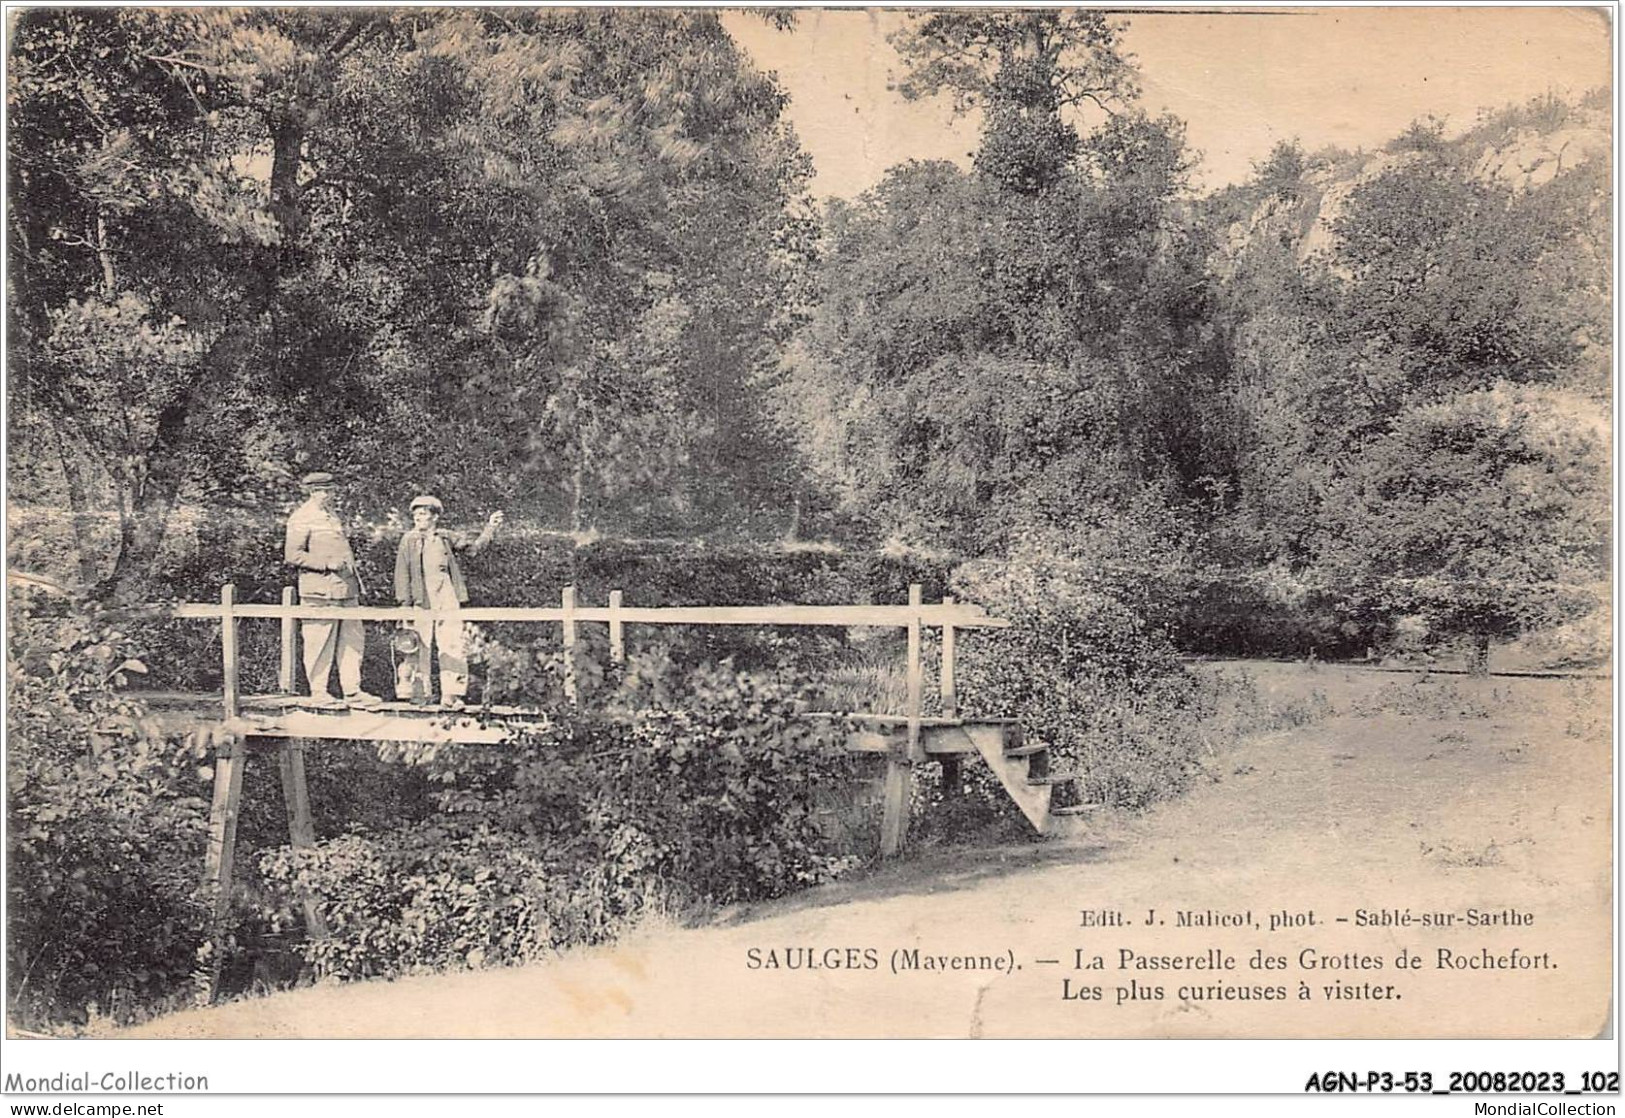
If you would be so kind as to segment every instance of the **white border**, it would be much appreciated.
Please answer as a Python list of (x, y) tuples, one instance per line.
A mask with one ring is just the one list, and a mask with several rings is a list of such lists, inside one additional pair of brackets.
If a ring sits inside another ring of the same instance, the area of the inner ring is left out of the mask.
[[(1616, 673), (1614, 790), (1615, 946), (1613, 1039), (1554, 1041), (965, 1040), (961, 1041), (306, 1041), (4, 1040), (0, 1076), (137, 1070), (208, 1076), (212, 1098), (193, 1096), (75, 1096), (75, 1102), (166, 1102), (164, 1114), (286, 1113), (295, 1104), (302, 1114), (439, 1113), (469, 1109), (471, 1100), (453, 1101), (443, 1095), (646, 1094), (918, 1093), (1155, 1095), (1100, 1101), (1111, 1113), (1186, 1112), (1196, 1096), (1252, 1094), (1302, 1097), (1303, 1084), (1315, 1071), (1429, 1071), (1440, 1086), (1452, 1071), (1562, 1071), (1574, 1087), (1583, 1071), (1619, 1071), (1619, 696)], [(1618, 8), (1608, 7), (1616, 22), (1613, 46), (1616, 318), (1614, 430), (1619, 431), (1619, 77)], [(1429, 1109), (1472, 1115), (1475, 1101), (1546, 1103), (1620, 1102), (1620, 1098), (1459, 1097), (1435, 1098)], [(980, 1099), (930, 1099), (933, 1113), (988, 1105)], [(535, 1114), (535, 1101), (488, 1098), (477, 1109), (507, 1112), (511, 1102)], [(1301, 1105), (1295, 1100), (1252, 1098), (1244, 1105), (1249, 1112)], [(1378, 1103), (1370, 1096), (1338, 1096), (1341, 1105), (1364, 1112), (1398, 1094)], [(4, 1104), (68, 1102), (64, 1096), (28, 1098), (8, 1093)], [(773, 1108), (801, 1109), (781, 1101), (751, 1104), (753, 1114)], [(1614, 517), (1618, 524), (1620, 473), (1616, 458)], [(241, 1095), (307, 1096), (290, 1103)], [(1120, 6), (1171, 8), (1221, 5), (1149, 4)], [(1426, 4), (1392, 3), (1357, 6), (1416, 7)], [(837, 0), (830, 7), (871, 6)], [(1520, 6), (1460, 3), (1452, 7)], [(1582, 7), (1572, 3), (1521, 6)], [(647, 1099), (629, 1101), (643, 1112)], [(4, 4), (6, 15), (24, 5)], [(1619, 554), (1616, 536), (1616, 603)], [(1616, 608), (1616, 657), (1620, 631)]]

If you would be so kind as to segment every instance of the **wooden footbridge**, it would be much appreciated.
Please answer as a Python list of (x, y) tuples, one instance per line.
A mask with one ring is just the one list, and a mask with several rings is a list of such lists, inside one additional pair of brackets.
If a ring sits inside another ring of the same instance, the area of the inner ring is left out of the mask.
[[(315, 845), (303, 761), (310, 743), (326, 740), (502, 745), (521, 727), (547, 721), (548, 710), (513, 706), (455, 709), (391, 701), (370, 709), (324, 706), (298, 693), (297, 621), (350, 619), (397, 623), (451, 616), (465, 622), (550, 623), (562, 627), (565, 701), (576, 702), (578, 637), (581, 624), (607, 624), (611, 659), (625, 662), (625, 625), (701, 625), (884, 627), (906, 629), (906, 710), (904, 714), (826, 713), (808, 716), (841, 720), (848, 728), (848, 749), (885, 755), (881, 856), (895, 856), (904, 845), (915, 766), (938, 762), (945, 786), (958, 786), (962, 758), (981, 757), (1038, 833), (1053, 833), (1083, 807), (1051, 808), (1053, 789), (1076, 776), (1051, 770), (1046, 747), (1026, 744), (1014, 720), (964, 718), (959, 715), (955, 679), (956, 631), (1007, 627), (1009, 622), (949, 598), (927, 605), (918, 584), (911, 586), (908, 605), (693, 607), (627, 607), (615, 590), (604, 607), (579, 606), (574, 587), (564, 587), (559, 607), (466, 608), (453, 613), (407, 608), (296, 605), (291, 587), (277, 604), (239, 603), (234, 586), (224, 586), (218, 603), (184, 603), (140, 608), (140, 616), (202, 620), (220, 625), (223, 687), (220, 693), (147, 692), (139, 695), (161, 726), (205, 734), (215, 755), (213, 796), (204, 881), (214, 890), (217, 920), (222, 926), (229, 910), (237, 819), (245, 763), (250, 752), (274, 750), (278, 755), (292, 847)], [(246, 695), (241, 689), (239, 629), (243, 621), (277, 621), (281, 627), (278, 692)], [(941, 630), (940, 716), (924, 715), (923, 629)], [(307, 903), (305, 916), (312, 934), (323, 934), (319, 914)]]

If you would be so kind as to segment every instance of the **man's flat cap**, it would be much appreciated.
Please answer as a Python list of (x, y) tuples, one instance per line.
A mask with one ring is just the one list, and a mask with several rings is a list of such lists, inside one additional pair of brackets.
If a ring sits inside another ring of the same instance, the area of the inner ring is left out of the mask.
[(333, 474), (326, 472), (314, 472), (304, 475), (300, 483), (303, 488), (308, 491), (320, 489), (330, 489), (335, 488), (336, 484)]
[(437, 514), (443, 512), (442, 502), (436, 497), (428, 495), (421, 495), (414, 498), (410, 506), (410, 510), (415, 510), (420, 507), (429, 508)]

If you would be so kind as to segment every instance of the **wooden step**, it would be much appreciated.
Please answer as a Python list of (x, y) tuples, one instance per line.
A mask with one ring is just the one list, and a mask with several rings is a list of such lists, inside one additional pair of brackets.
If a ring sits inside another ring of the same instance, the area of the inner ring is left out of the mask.
[(1099, 810), (1107, 805), (1098, 803), (1083, 803), (1061, 807), (1050, 807), (1051, 816), (1074, 816), (1087, 814)]
[(1028, 775), (1027, 783), (1033, 785), (1056, 785), (1069, 783), (1080, 778), (1082, 774), (1074, 769), (1038, 775)]
[(978, 732), (973, 736), (977, 749), (1001, 785), (1036, 831), (1043, 835), (1048, 821), (1053, 789), (1047, 784), (1032, 785), (1028, 783), (1031, 767), (1048, 759), (1038, 755), (1048, 753), (1044, 747), (1019, 746), (1006, 750), (1006, 733), (1001, 729), (998, 733)]

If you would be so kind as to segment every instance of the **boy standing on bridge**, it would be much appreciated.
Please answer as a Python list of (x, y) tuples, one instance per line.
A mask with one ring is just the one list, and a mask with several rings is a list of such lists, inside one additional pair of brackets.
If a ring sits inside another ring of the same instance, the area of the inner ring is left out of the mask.
[[(475, 556), (486, 548), (503, 522), (503, 512), (494, 512), (478, 537), (442, 530), (437, 526), (443, 509), (441, 500), (424, 494), (413, 499), (410, 508), (414, 527), (404, 535), (397, 554), (395, 589), (397, 601), (404, 606), (455, 613), (469, 597), (456, 555), (458, 549)], [(416, 692), (427, 695), (428, 683), (420, 673), (427, 673), (432, 645), (439, 645), (441, 703), (449, 708), (461, 707), (469, 684), (463, 624), (457, 616), (424, 617), (412, 623), (422, 643), (421, 655), (407, 658), (397, 678), (397, 697), (410, 700)]]
[[(285, 545), (285, 562), (299, 570), (298, 583), (299, 600), (301, 605), (358, 606), (361, 586), (352, 550), (334, 507), (335, 480), (330, 473), (318, 472), (305, 475), (300, 484), (309, 497), (288, 518)], [(347, 618), (342, 620), (306, 619), (301, 622), (305, 667), (314, 706), (331, 707), (342, 705), (328, 691), (329, 674), (336, 660), (345, 704), (366, 709), (378, 708), (382, 700), (361, 690), (361, 668), (364, 646), (364, 626), (360, 620)]]

